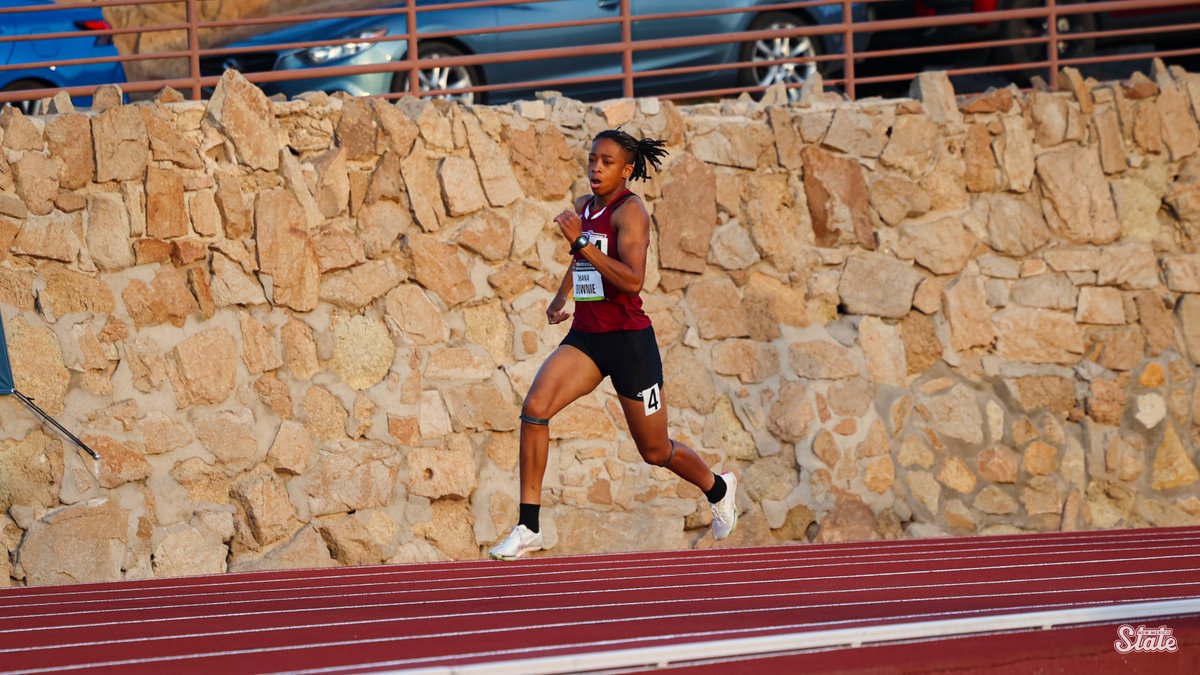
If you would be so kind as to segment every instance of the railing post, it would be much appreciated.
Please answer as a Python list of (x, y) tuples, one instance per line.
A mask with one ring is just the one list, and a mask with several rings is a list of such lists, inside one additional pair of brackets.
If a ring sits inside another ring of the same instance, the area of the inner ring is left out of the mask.
[(844, 72), (846, 93), (851, 100), (855, 100), (854, 46), (853, 11), (852, 4), (849, 0), (843, 0), (842, 5), (843, 22), (845, 28), (843, 32)]
[(620, 5), (622, 52), (623, 96), (631, 99), (634, 95), (634, 86), (632, 48), (632, 28), (630, 4), (630, 0), (621, 0)]
[(407, 59), (412, 66), (408, 73), (408, 79), (409, 85), (408, 90), (411, 95), (421, 96), (419, 72), (417, 65), (419, 57), (419, 50), (417, 36), (417, 29), (416, 0), (406, 0), (406, 30), (408, 34), (407, 41)]
[(188, 42), (189, 76), (191, 80), (191, 100), (201, 100), (200, 78), (201, 74), (200, 66), (198, 24), (199, 23), (197, 0), (186, 0), (186, 15)]
[(1048, 13), (1047, 17), (1048, 33), (1048, 40), (1049, 76), (1050, 74), (1049, 84), (1051, 91), (1056, 91), (1058, 87), (1058, 73), (1059, 67), (1057, 17), (1055, 0), (1047, 0), (1047, 5)]

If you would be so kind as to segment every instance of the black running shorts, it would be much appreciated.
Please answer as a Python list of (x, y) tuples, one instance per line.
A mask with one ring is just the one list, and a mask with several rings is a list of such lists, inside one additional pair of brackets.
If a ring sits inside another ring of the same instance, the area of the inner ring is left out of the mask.
[(661, 407), (662, 363), (653, 328), (648, 327), (640, 330), (593, 333), (571, 330), (560, 344), (577, 348), (592, 359), (603, 376), (611, 377), (615, 390), (622, 396), (644, 402), (648, 416)]

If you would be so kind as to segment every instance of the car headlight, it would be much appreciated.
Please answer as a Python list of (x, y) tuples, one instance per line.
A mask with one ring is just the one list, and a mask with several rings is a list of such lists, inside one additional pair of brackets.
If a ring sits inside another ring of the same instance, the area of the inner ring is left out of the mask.
[[(314, 63), (323, 63), (349, 57), (366, 50), (375, 45), (375, 42), (351, 42), (342, 44), (314, 47), (302, 52), (307, 59)], [(357, 39), (376, 38), (387, 34), (387, 30), (382, 28), (364, 31), (339, 38), (352, 40)]]

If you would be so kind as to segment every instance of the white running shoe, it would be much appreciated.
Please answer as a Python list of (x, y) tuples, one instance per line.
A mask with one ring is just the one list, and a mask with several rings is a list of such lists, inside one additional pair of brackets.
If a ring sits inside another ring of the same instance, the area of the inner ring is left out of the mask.
[(505, 539), (490, 549), (489, 555), (492, 559), (512, 561), (527, 553), (544, 549), (543, 538), (541, 532), (533, 532), (522, 524), (518, 524)]
[(714, 540), (721, 540), (729, 536), (737, 524), (738, 514), (735, 501), (736, 501), (737, 478), (732, 472), (726, 472), (720, 475), (727, 485), (727, 491), (725, 495), (719, 502), (711, 504), (712, 514), (712, 534)]

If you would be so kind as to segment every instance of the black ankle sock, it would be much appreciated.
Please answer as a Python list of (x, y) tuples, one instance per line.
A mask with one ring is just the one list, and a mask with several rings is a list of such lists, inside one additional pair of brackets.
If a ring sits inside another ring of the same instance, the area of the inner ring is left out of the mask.
[(520, 503), (519, 508), (519, 524), (524, 526), (531, 531), (535, 533), (539, 532), (539, 518), (540, 504), (534, 504)]
[(726, 483), (722, 477), (714, 473), (714, 483), (712, 487), (704, 493), (709, 502), (715, 504), (725, 497), (727, 491), (727, 487)]

